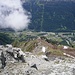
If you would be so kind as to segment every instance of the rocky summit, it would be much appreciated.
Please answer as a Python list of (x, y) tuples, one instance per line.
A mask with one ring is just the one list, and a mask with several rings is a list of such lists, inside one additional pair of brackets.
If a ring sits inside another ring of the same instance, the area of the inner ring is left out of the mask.
[[(42, 49), (40, 49), (43, 53), (38, 55), (36, 54), (34, 55), (33, 53), (29, 52), (24, 52), (19, 48), (15, 48), (11, 45), (2, 46), (1, 44), (0, 49), (0, 59), (2, 58), (3, 59), (5, 56), (6, 60), (3, 61), (3, 60), (0, 60), (0, 70), (0, 75), (75, 75), (75, 58), (71, 58), (63, 56), (53, 56), (47, 57), (44, 52), (45, 52), (45, 48), (43, 45)], [(2, 63), (4, 62), (7, 64)]]

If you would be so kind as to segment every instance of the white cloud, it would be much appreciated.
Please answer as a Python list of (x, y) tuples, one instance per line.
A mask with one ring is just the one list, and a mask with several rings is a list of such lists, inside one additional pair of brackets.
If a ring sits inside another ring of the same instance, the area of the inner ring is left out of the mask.
[[(30, 20), (29, 21), (28, 16), (23, 16), (25, 15), (20, 13), (20, 15), (18, 11), (16, 11), (14, 12), (5, 18), (6, 22), (7, 25), (8, 23), (8, 27), (12, 24), (11, 28), (17, 30), (15, 29), (19, 30), (23, 29), (27, 27)], [(28, 20), (27, 21), (27, 19), (28, 19)]]
[(6, 5), (6, 6), (14, 8), (18, 8), (21, 7), (21, 1), (19, 0), (0, 0), (0, 4), (2, 5)]
[(22, 4), (23, 3), (19, 0), (0, 0), (0, 27), (3, 28), (11, 28), (15, 30), (16, 31), (23, 30), (23, 29), (28, 27), (28, 25), (30, 22), (30, 16), (26, 14), (29, 13), (27, 11), (23, 9)]

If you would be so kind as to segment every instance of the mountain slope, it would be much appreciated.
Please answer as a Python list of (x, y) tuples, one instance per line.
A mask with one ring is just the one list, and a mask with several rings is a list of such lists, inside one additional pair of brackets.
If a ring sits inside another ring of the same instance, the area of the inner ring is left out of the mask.
[(0, 31), (0, 45), (3, 45), (12, 43), (13, 39), (7, 34), (5, 33), (1, 33)]
[(75, 30), (75, 4), (74, 0), (71, 1), (67, 0), (68, 1), (62, 0), (29, 0), (25, 3), (24, 3), (23, 7), (30, 12), (31, 12), (32, 17), (31, 22), (30, 26), (29, 24), (29, 29), (34, 29), (36, 31), (70, 31)]

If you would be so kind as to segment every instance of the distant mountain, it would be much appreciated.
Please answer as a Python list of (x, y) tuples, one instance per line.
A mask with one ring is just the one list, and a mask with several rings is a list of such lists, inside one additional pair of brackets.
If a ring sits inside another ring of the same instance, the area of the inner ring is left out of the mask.
[(30, 26), (29, 24), (29, 29), (37, 31), (71, 31), (75, 30), (75, 0), (26, 0), (26, 3), (23, 4), (23, 7), (30, 12), (31, 12), (32, 17), (31, 22)]

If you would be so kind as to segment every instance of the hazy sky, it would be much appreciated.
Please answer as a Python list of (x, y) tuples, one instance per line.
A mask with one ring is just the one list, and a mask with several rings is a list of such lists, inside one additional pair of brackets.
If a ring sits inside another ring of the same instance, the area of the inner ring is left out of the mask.
[(29, 12), (24, 9), (23, 9), (21, 0), (0, 0), (0, 28), (11, 28), (15, 30), (16, 31), (22, 30), (28, 27), (28, 26), (30, 22), (30, 17), (32, 16), (26, 14), (30, 14), (30, 12)]

